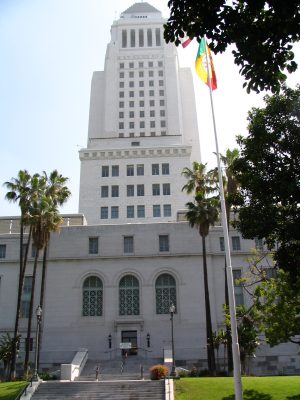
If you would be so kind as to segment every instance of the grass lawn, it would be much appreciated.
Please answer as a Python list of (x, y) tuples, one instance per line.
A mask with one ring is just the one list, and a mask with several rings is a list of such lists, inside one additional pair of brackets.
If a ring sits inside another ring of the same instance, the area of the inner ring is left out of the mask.
[[(243, 397), (244, 400), (300, 400), (300, 376), (282, 377), (284, 376), (278, 376), (274, 377), (246, 377), (242, 378), (244, 396)], [(175, 382), (174, 380), (176, 391), (175, 400), (234, 400), (234, 387), (233, 378), (221, 378), (184, 378)]]
[(18, 381), (16, 382), (4, 382), (0, 383), (0, 400), (14, 400), (21, 390), (26, 386), (28, 382), (22, 381)]

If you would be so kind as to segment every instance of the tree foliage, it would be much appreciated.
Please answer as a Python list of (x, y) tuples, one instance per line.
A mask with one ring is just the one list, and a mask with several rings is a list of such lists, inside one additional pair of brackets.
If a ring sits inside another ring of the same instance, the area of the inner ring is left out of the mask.
[(223, 53), (229, 45), (235, 44), (236, 48), (232, 52), (236, 63), (240, 68), (240, 73), (245, 79), (248, 92), (252, 90), (258, 92), (265, 89), (274, 92), (278, 92), (281, 84), (286, 79), (285, 70), (291, 73), (297, 69), (292, 48), (293, 43), (299, 41), (300, 35), (299, 25), (300, 21), (299, 10), (299, 2), (292, 0), (246, 0), (230, 2), (226, 0), (169, 0), (170, 16), (165, 27), (165, 38), (167, 42), (174, 42), (178, 46), (185, 33), (192, 38), (199, 38), (205, 35), (211, 42), (211, 48), (216, 53)]
[(238, 142), (241, 149), (241, 155), (234, 163), (233, 170), (237, 177), (240, 184), (239, 195), (236, 199), (239, 218), (236, 222), (236, 226), (246, 238), (253, 239), (257, 237), (265, 240), (269, 249), (278, 248), (274, 255), (275, 260), (280, 268), (290, 272), (294, 276), (300, 275), (300, 86), (295, 89), (284, 88), (281, 94), (265, 97), (266, 106), (262, 108), (253, 108), (249, 113), (249, 136), (244, 138), (239, 137)]

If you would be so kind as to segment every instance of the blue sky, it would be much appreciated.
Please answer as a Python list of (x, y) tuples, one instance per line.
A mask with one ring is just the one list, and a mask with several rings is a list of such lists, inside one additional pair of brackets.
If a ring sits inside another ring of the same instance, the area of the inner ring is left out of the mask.
[[(46, 171), (49, 172), (55, 169), (70, 179), (69, 186), (72, 192), (72, 198), (61, 212), (76, 213), (78, 209), (80, 166), (78, 150), (86, 145), (89, 106), (90, 84), (93, 71), (103, 69), (106, 46), (110, 39), (110, 25), (134, 1), (122, 0), (32, 0), (0, 0), (0, 132), (1, 136), (0, 201), (0, 215), (19, 215), (18, 208), (4, 200), (6, 190), (1, 184), (15, 176), (20, 169), (26, 169), (31, 173)], [(235, 144), (235, 135), (246, 134), (246, 116), (250, 107), (262, 105), (262, 95), (247, 95), (242, 86), (243, 80), (239, 75), (230, 52), (214, 57), (218, 81), (218, 89), (214, 91), (215, 111), (221, 152)], [(202, 162), (214, 163), (214, 143), (208, 93), (207, 88), (194, 76), (202, 157)], [(197, 48), (197, 43), (192, 43), (188, 48), (179, 52), (180, 65), (193, 67)], [(148, 2), (159, 9), (167, 16), (167, 1), (155, 0)], [(297, 81), (297, 74), (290, 79), (290, 85), (295, 85)], [(297, 48), (298, 61), (300, 52)]]

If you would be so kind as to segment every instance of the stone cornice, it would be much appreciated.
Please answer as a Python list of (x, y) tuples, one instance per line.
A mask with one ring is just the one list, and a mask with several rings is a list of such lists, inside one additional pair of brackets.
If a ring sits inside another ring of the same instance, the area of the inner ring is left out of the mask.
[(89, 149), (81, 149), (79, 152), (80, 160), (99, 160), (124, 159), (136, 158), (169, 157), (189, 157), (191, 154), (192, 146), (177, 146), (175, 147), (168, 147), (146, 148), (136, 148), (124, 149), (103, 150)]

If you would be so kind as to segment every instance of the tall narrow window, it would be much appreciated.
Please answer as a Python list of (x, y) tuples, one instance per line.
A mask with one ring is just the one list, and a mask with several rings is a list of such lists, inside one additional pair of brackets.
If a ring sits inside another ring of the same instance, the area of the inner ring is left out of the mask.
[(159, 251), (162, 252), (168, 252), (169, 250), (169, 236), (167, 235), (159, 235)]
[(233, 236), (232, 239), (232, 247), (233, 251), (236, 251), (241, 250), (240, 237), (238, 236)]
[(131, 47), (135, 47), (136, 46), (135, 42), (136, 44), (135, 39), (135, 31), (136, 30), (132, 29), (130, 31), (130, 45)]
[(100, 218), (103, 219), (108, 219), (108, 207), (101, 207)]
[(161, 46), (161, 33), (160, 28), (156, 28), (155, 31), (156, 46)]
[(170, 195), (170, 184), (168, 183), (164, 183), (163, 186), (163, 195)]
[(89, 254), (98, 254), (98, 237), (90, 237), (89, 240)]
[(0, 247), (0, 258), (6, 258), (6, 244), (1, 244)]
[(137, 175), (139, 176), (143, 176), (144, 174), (144, 164), (137, 164)]
[(162, 174), (165, 175), (169, 175), (170, 171), (169, 170), (169, 164), (167, 163), (163, 163), (162, 166)]
[(30, 301), (32, 289), (32, 276), (25, 276), (23, 290), (21, 300), (21, 304), (20, 317), (23, 318), (29, 318)]
[(260, 238), (255, 237), (255, 248), (260, 251), (263, 251), (264, 250), (264, 246), (263, 239), (258, 239)]
[(134, 240), (133, 236), (124, 236), (124, 253), (127, 254), (132, 254), (134, 251)]
[(148, 28), (150, 29), (147, 29), (147, 45), (148, 47), (152, 47), (152, 29)]
[(119, 217), (119, 207), (117, 206), (112, 206), (111, 209), (111, 218), (114, 219), (118, 219)]
[(159, 196), (160, 194), (160, 185), (158, 184), (152, 184), (152, 195), (155, 196)]
[(102, 166), (102, 177), (108, 177), (109, 175), (109, 166)]
[(143, 205), (138, 205), (137, 208), (137, 218), (145, 218), (145, 206)]
[(134, 218), (134, 207), (133, 205), (131, 206), (127, 206), (127, 218)]
[(119, 166), (117, 165), (113, 165), (112, 168), (112, 176), (115, 177), (119, 176)]
[(161, 210), (160, 205), (153, 205), (153, 217), (160, 217), (161, 215)]
[(126, 275), (120, 280), (119, 289), (119, 315), (140, 315), (139, 298), (139, 283), (136, 277), (132, 275)]
[(152, 175), (159, 175), (159, 164), (152, 164)]
[(122, 30), (122, 48), (126, 48), (127, 46), (127, 32), (126, 30)]
[(139, 47), (144, 47), (144, 33), (143, 29), (139, 29)]
[(134, 196), (134, 185), (127, 185), (127, 197), (131, 197)]
[(111, 188), (111, 196), (114, 197), (119, 197), (119, 186), (117, 185), (113, 185)]
[(144, 196), (144, 184), (138, 184), (137, 187), (137, 196)]
[(220, 251), (225, 251), (225, 246), (224, 237), (219, 237)]
[(134, 165), (127, 165), (127, 176), (134, 176)]
[(243, 289), (242, 284), (236, 281), (241, 278), (241, 270), (234, 270), (232, 271), (233, 275), (234, 287), (235, 301), (237, 306), (242, 305), (244, 305), (244, 300)]
[(169, 274), (161, 274), (157, 279), (155, 284), (156, 296), (156, 314), (169, 314), (169, 309), (172, 303), (177, 309), (177, 305), (176, 290), (176, 282), (174, 278)]
[(165, 204), (164, 203), (163, 208), (164, 217), (171, 217), (171, 205), (169, 204)]
[(91, 276), (86, 278), (83, 284), (83, 299), (82, 312), (82, 316), (86, 317), (87, 316), (102, 316), (103, 312), (103, 285), (102, 280), (95, 276)]

